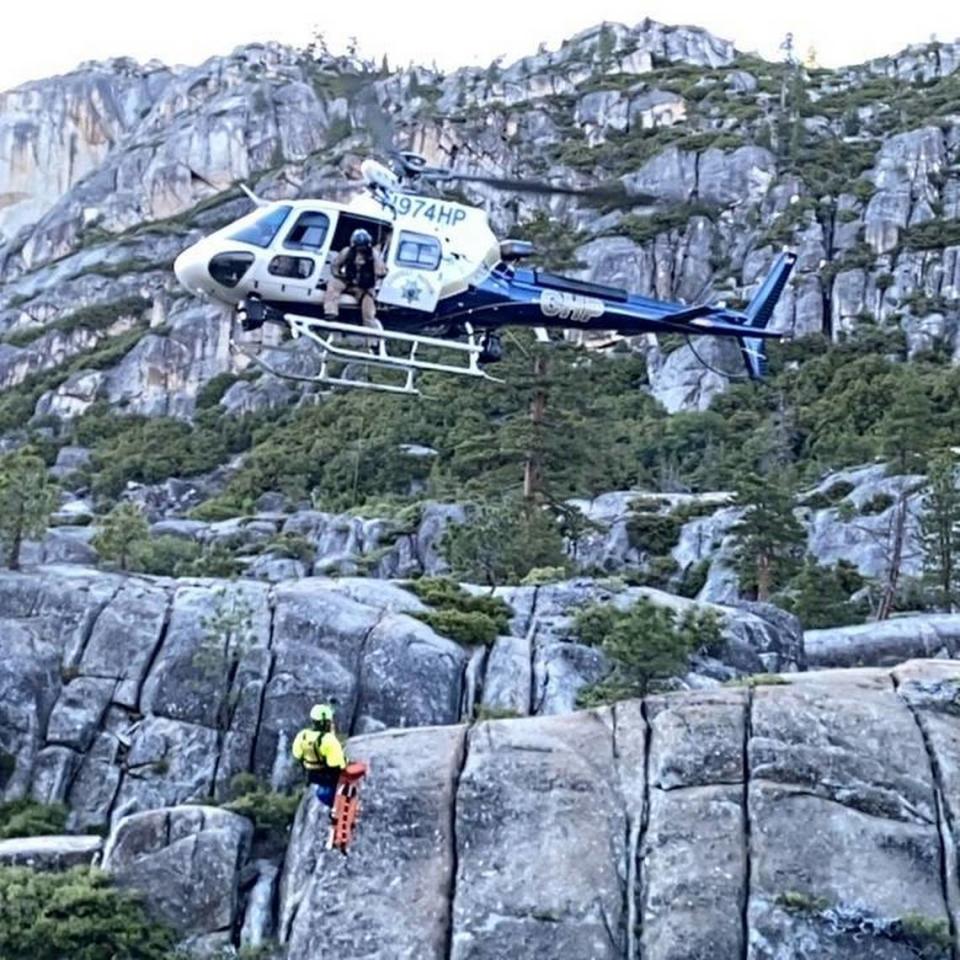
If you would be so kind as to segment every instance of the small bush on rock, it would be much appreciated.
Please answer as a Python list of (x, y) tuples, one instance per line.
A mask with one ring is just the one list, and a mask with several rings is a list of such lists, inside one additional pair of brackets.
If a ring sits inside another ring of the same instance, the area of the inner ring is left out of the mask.
[(444, 609), (437, 611), (416, 614), (417, 618), (427, 624), (438, 633), (466, 646), (488, 646), (493, 644), (499, 633), (496, 622), (487, 614), (477, 611), (470, 612), (453, 609)]
[(66, 828), (67, 808), (61, 804), (41, 804), (28, 799), (19, 799), (0, 804), (0, 839), (62, 834)]
[(231, 799), (223, 805), (225, 809), (250, 819), (254, 825), (254, 843), (263, 851), (264, 847), (277, 850), (284, 850), (300, 801), (300, 793), (281, 793), (273, 791), (252, 774), (240, 774), (231, 779), (230, 790)]
[(619, 610), (608, 604), (592, 604), (577, 613), (573, 629), (581, 642), (600, 647), (612, 663), (610, 672), (602, 681), (584, 688), (578, 697), (579, 705), (590, 706), (631, 696), (644, 696), (654, 682), (683, 673), (687, 668), (689, 657), (697, 650), (713, 651), (722, 643), (721, 621), (714, 611), (690, 608), (678, 618), (676, 611), (643, 598), (628, 610)]

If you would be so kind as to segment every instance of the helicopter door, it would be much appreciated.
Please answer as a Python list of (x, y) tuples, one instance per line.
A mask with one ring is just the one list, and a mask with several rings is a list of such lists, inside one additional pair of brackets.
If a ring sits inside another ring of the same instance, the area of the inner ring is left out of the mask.
[(316, 210), (306, 210), (298, 213), (292, 225), (282, 240), (282, 245), (274, 244), (275, 255), (271, 257), (267, 265), (268, 278), (260, 286), (268, 296), (305, 301), (322, 298), (322, 293), (317, 290), (317, 281), (323, 269), (331, 238), (331, 221), (327, 213)]
[(395, 238), (387, 263), (387, 274), (382, 283), (377, 298), (382, 303), (430, 313), (435, 312), (441, 288), (440, 266), (442, 253), (441, 243), (437, 237), (404, 230)]

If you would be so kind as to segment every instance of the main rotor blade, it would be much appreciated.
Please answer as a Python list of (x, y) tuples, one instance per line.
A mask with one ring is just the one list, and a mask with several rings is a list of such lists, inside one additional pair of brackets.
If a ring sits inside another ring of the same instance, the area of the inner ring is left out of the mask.
[(658, 199), (648, 194), (635, 194), (628, 196), (624, 186), (619, 181), (592, 187), (579, 188), (552, 184), (546, 181), (462, 174), (451, 171), (434, 178), (440, 182), (447, 180), (481, 183), (499, 189), (521, 193), (578, 196), (599, 201), (625, 201), (629, 199), (632, 205), (640, 206), (654, 204)]

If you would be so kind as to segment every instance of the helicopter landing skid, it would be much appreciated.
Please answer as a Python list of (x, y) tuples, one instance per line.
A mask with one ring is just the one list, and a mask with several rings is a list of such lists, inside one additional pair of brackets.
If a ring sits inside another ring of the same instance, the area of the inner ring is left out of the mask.
[[(479, 364), (486, 347), (468, 324), (466, 342), (373, 328), (327, 319), (321, 319), (284, 313), (282, 319), (288, 326), (294, 339), (305, 337), (315, 343), (321, 350), (321, 368), (316, 376), (295, 375), (276, 370), (260, 358), (234, 343), (234, 347), (273, 375), (287, 379), (331, 386), (410, 395), (421, 395), (415, 384), (417, 375), (424, 372), (432, 372), (479, 378), (498, 383), (502, 381), (486, 373)], [(351, 379), (343, 375), (349, 366), (385, 370), (404, 375), (402, 383), (376, 383), (361, 379)], [(453, 355), (452, 359), (463, 358), (461, 363), (419, 359), (416, 352), (422, 347)], [(359, 338), (363, 343), (373, 343), (375, 352), (353, 348), (334, 341), (341, 337)], [(390, 354), (387, 345), (397, 345), (406, 352), (402, 355)], [(337, 374), (331, 371), (330, 364), (342, 364)]]
[[(472, 327), (466, 326), (467, 342), (382, 329), (378, 330), (369, 327), (327, 319), (319, 319), (284, 313), (283, 318), (290, 328), (293, 337), (306, 336), (333, 358), (362, 363), (372, 366), (390, 367), (421, 372), (436, 372), (477, 377), (501, 383), (481, 368), (479, 361), (484, 349)], [(416, 357), (420, 346), (451, 353), (464, 359), (465, 363), (459, 364), (421, 360)], [(377, 343), (378, 350), (373, 354), (343, 346), (334, 341), (338, 335), (358, 337)], [(408, 351), (405, 356), (389, 354), (387, 346), (395, 343)]]
[[(322, 358), (319, 374), (311, 376), (294, 374), (280, 370), (270, 364), (260, 356), (231, 339), (230, 347), (273, 376), (290, 381), (314, 384), (338, 388), (360, 389), (377, 392), (406, 395), (421, 396), (421, 392), (414, 386), (415, 371), (407, 371), (402, 384), (373, 383), (365, 380), (357, 380), (344, 376), (347, 364), (338, 376), (330, 372), (327, 357)], [(362, 366), (361, 360), (349, 366)]]

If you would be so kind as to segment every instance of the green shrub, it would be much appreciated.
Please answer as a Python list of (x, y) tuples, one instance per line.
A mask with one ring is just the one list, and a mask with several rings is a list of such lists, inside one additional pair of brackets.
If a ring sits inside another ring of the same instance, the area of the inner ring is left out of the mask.
[(477, 611), (466, 611), (448, 608), (435, 611), (413, 614), (419, 619), (429, 625), (438, 633), (466, 646), (488, 646), (493, 644), (499, 634), (496, 622), (487, 614)]
[(9, 335), (5, 338), (5, 342), (15, 346), (25, 346), (50, 331), (58, 331), (68, 333), (78, 329), (85, 329), (93, 331), (103, 331), (124, 316), (139, 317), (150, 305), (150, 301), (141, 297), (135, 296), (82, 308), (43, 327), (33, 328)]
[(173, 476), (182, 477), (195, 475), (212, 469), (249, 446), (257, 418), (224, 416), (218, 408), (202, 412), (193, 424), (171, 418), (123, 417), (99, 407), (87, 412), (74, 427), (79, 442), (93, 445), (91, 476), (93, 491), (100, 496), (112, 499), (117, 497), (130, 482), (155, 483)]
[(478, 721), (487, 721), (519, 718), (520, 714), (516, 710), (509, 708), (486, 706), (481, 704), (477, 704), (474, 711), (474, 718)]
[(609, 604), (591, 604), (579, 611), (574, 619), (574, 634), (585, 644), (599, 646), (611, 662), (610, 673), (598, 683), (583, 688), (578, 696), (578, 704), (590, 705), (630, 696), (645, 696), (651, 683), (685, 672), (690, 655), (699, 649), (714, 654), (723, 642), (720, 618), (712, 611), (690, 607), (679, 619), (675, 611), (642, 598), (631, 608), (621, 611)]
[(787, 891), (776, 896), (776, 904), (789, 912), (810, 914), (822, 912), (830, 905), (826, 898), (818, 897), (797, 891)]
[(820, 565), (813, 557), (808, 556), (797, 574), (789, 581), (784, 590), (774, 596), (771, 600), (777, 605), (798, 617), (805, 629), (817, 629), (843, 626), (863, 622), (869, 611), (866, 601), (851, 602), (850, 597), (862, 589), (866, 582), (853, 564), (842, 560), (831, 566)]
[(657, 555), (667, 554), (677, 545), (683, 523), (671, 514), (646, 513), (634, 511), (626, 521), (626, 529), (631, 546), (646, 553)]
[(564, 580), (569, 574), (568, 570), (562, 566), (550, 566), (531, 569), (521, 580), (522, 585), (534, 586), (558, 582)]
[(835, 506), (847, 497), (855, 488), (854, 484), (847, 481), (837, 481), (824, 491), (819, 491), (804, 498), (801, 502), (802, 506), (815, 510), (827, 509)]
[(919, 956), (922, 960), (939, 960), (950, 956), (953, 944), (950, 928), (946, 918), (932, 917), (913, 912), (904, 915), (899, 921), (899, 931), (902, 938), (920, 951)]
[(960, 219), (947, 220), (943, 219), (935, 219), (927, 222), (908, 227), (901, 233), (901, 241), (907, 249), (925, 250), (938, 249), (960, 245)]
[(213, 523), (249, 514), (253, 512), (254, 507), (253, 498), (242, 501), (231, 495), (223, 495), (211, 498), (191, 509), (188, 513), (189, 518)]
[(199, 555), (193, 559), (183, 561), (175, 566), (176, 576), (187, 577), (209, 577), (225, 579), (233, 578), (242, 572), (243, 566), (239, 560), (227, 545), (215, 543), (203, 547)]
[(146, 542), (149, 536), (149, 525), (138, 505), (128, 502), (117, 504), (102, 522), (101, 527), (91, 542), (102, 560), (115, 562), (121, 571), (126, 571), (138, 556), (142, 555), (147, 546)]
[(649, 243), (661, 234), (680, 229), (685, 229), (690, 219), (700, 217), (715, 218), (716, 211), (705, 204), (681, 204), (646, 215), (629, 214), (622, 219), (615, 229), (616, 235), (626, 236), (639, 244)]
[(19, 799), (0, 804), (0, 839), (61, 834), (65, 832), (68, 809), (62, 804), (41, 804), (29, 799)]
[(786, 685), (790, 682), (778, 674), (764, 673), (760, 673), (736, 678), (725, 683), (726, 686), (754, 688), (760, 686), (767, 686)]
[(38, 401), (43, 394), (60, 386), (71, 374), (84, 369), (103, 369), (113, 365), (135, 345), (147, 330), (144, 326), (120, 336), (108, 339), (98, 347), (74, 356), (68, 363), (54, 370), (42, 371), (29, 375), (17, 385), (6, 389), (0, 395), (0, 432), (6, 432), (22, 428), (31, 418)]
[(483, 614), (493, 621), (499, 632), (507, 632), (512, 614), (511, 608), (502, 598), (489, 595), (475, 595), (466, 590), (455, 581), (446, 577), (423, 577), (406, 585), (420, 600), (431, 606), (470, 613), (475, 612)]
[(262, 553), (273, 553), (309, 564), (313, 560), (315, 552), (314, 546), (303, 536), (287, 532), (278, 535), (266, 543), (262, 549)]
[(682, 526), (693, 520), (712, 515), (722, 508), (723, 504), (711, 502), (691, 500), (676, 506), (669, 515)]
[(64, 872), (39, 872), (28, 868), (2, 867), (0, 871), (0, 957), (16, 960), (106, 960), (174, 960), (174, 934), (164, 926), (149, 919), (139, 899), (127, 893), (116, 890), (104, 875), (86, 868), (77, 868)]
[(171, 535), (153, 537), (139, 545), (133, 556), (132, 567), (140, 572), (161, 576), (181, 576), (187, 568), (201, 557), (203, 551), (201, 545), (195, 541)]
[(704, 559), (689, 565), (684, 569), (676, 591), (680, 596), (691, 599), (695, 598), (705, 586), (710, 572), (711, 561), (708, 557)]
[(671, 555), (664, 556), (653, 556), (649, 558), (643, 571), (632, 576), (632, 584), (651, 587), (656, 589), (667, 590), (670, 586), (673, 579), (679, 572), (679, 564)]
[(229, 388), (240, 379), (235, 373), (225, 372), (216, 375), (206, 382), (197, 393), (196, 402), (196, 409), (201, 410), (216, 407)]
[(558, 567), (566, 564), (563, 548), (563, 539), (556, 517), (549, 511), (516, 498), (504, 501), (475, 505), (468, 522), (449, 526), (441, 543), (441, 550), (454, 575), (465, 580), (493, 586), (508, 583), (518, 583), (533, 569), (551, 566)]
[(894, 498), (888, 493), (879, 492), (860, 505), (860, 515), (877, 515), (883, 513), (891, 507), (894, 503)]
[(284, 849), (300, 803), (300, 793), (280, 793), (273, 791), (251, 774), (240, 774), (231, 779), (229, 790), (231, 799), (223, 804), (224, 808), (252, 820), (254, 827), (254, 842), (259, 848)]

